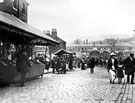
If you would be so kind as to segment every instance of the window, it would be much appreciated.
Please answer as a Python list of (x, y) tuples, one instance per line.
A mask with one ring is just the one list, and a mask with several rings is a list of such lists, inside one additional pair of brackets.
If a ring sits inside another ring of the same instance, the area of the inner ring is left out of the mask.
[(17, 8), (17, 0), (12, 0), (13, 2), (13, 6), (16, 10)]
[(23, 2), (22, 7), (22, 13), (25, 14), (25, 4)]
[(2, 2), (4, 2), (4, 0), (0, 0), (0, 4)]

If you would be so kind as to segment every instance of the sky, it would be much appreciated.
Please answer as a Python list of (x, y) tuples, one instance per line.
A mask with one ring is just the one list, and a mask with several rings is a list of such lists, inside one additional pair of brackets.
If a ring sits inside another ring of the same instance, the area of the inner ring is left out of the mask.
[(133, 30), (135, 29), (135, 0), (26, 0), (30, 5), (29, 4), (28, 11), (28, 23), (42, 31), (46, 30), (52, 30), (52, 28), (58, 29), (57, 30), (58, 34), (57, 35), (61, 38), (69, 43), (78, 38), (79, 39), (89, 39), (90, 41), (97, 40), (101, 40), (105, 38), (121, 38), (130, 37), (134, 34), (135, 34)]

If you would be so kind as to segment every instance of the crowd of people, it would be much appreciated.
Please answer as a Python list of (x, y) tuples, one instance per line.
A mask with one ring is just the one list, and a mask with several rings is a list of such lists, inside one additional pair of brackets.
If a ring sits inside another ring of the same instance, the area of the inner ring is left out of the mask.
[(72, 59), (74, 59), (73, 55), (66, 55), (58, 56), (56, 55), (52, 57), (52, 59), (48, 57), (44, 57), (44, 55), (42, 56), (37, 56), (35, 60), (45, 64), (45, 70), (49, 70), (49, 68), (52, 68), (53, 69), (52, 73), (59, 73), (57, 74), (62, 73), (66, 74), (66, 71), (68, 70), (72, 71), (70, 70), (74, 70), (72, 69), (76, 67), (74, 64), (74, 60)]
[(102, 58), (90, 57), (82, 57), (82, 59), (81, 59), (79, 63), (79, 61), (77, 62), (80, 66), (77, 67), (81, 67), (81, 70), (86, 70), (88, 68), (90, 69), (90, 73), (94, 73), (94, 67), (97, 66), (101, 66), (105, 68), (107, 68), (109, 76), (110, 83), (113, 84), (115, 83), (116, 77), (117, 79), (119, 84), (122, 83), (122, 80), (125, 76), (127, 80), (124, 80), (128, 83), (134, 84), (134, 79), (135, 65), (135, 61), (134, 54), (132, 53), (130, 53), (129, 57), (117, 57), (115, 52), (113, 52), (110, 54), (110, 58), (107, 60), (106, 58), (106, 60)]
[[(112, 84), (114, 84), (117, 77), (118, 79), (118, 83), (122, 83), (122, 78), (124, 78), (126, 74), (127, 76), (127, 83), (129, 83), (134, 84), (134, 80), (135, 64), (134, 54), (132, 53), (131, 52), (130, 56), (125, 59), (119, 58), (116, 57), (116, 53), (114, 52), (113, 51), (110, 55), (110, 56), (109, 60), (103, 60), (103, 58), (98, 59), (94, 57), (85, 57), (79, 58), (75, 57), (72, 55), (64, 56), (64, 55), (60, 57), (59, 56), (55, 56), (51, 59), (48, 58), (43, 56), (39, 56), (34, 58), (36, 61), (41, 62), (45, 64), (45, 69), (48, 70), (50, 69), (48, 68), (52, 68), (52, 73), (61, 73), (66, 74), (67, 70), (69, 70), (71, 71), (76, 68), (81, 68), (81, 70), (87, 70), (85, 69), (90, 68), (90, 73), (94, 73), (94, 67), (97, 66), (103, 66), (107, 68), (109, 76), (110, 82)], [(28, 57), (25, 51), (24, 50), (20, 52), (18, 56), (17, 54), (17, 59), (16, 63), (17, 69), (21, 74), (21, 86), (25, 86), (24, 85), (26, 74), (31, 66), (30, 61), (29, 63)], [(130, 77), (131, 75), (131, 79), (130, 81)]]
[(110, 54), (110, 58), (107, 60), (102, 59), (104, 58), (96, 58), (94, 57), (82, 58), (81, 63), (81, 70), (85, 70), (86, 68), (90, 68), (90, 73), (94, 73), (94, 67), (97, 66), (101, 66), (105, 68), (107, 68), (107, 69), (109, 76), (110, 83), (113, 84), (116, 82), (116, 77), (117, 79), (119, 84), (122, 83), (122, 80), (125, 76), (127, 80), (124, 80), (128, 83), (134, 84), (134, 79), (135, 65), (135, 61), (134, 54), (132, 53), (130, 53), (129, 57), (125, 58), (121, 57), (117, 57), (115, 52), (113, 52)]
[[(110, 83), (114, 84), (117, 77), (118, 79), (118, 83), (122, 83), (122, 78), (124, 78), (126, 74), (127, 77), (127, 81), (126, 79), (127, 83), (135, 84), (134, 83), (134, 77), (135, 67), (135, 63), (134, 54), (132, 53), (130, 53), (130, 56), (125, 59), (119, 58), (121, 59), (117, 59), (116, 55), (113, 51), (110, 55), (110, 59), (108, 61), (108, 65), (107, 67), (110, 79)], [(131, 79), (130, 81), (130, 77), (131, 75)]]

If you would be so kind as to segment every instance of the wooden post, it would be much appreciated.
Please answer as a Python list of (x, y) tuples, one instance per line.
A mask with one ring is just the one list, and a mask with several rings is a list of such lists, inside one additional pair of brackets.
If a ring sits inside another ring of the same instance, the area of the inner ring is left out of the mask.
[(2, 41), (0, 41), (0, 61), (2, 61)]
[(46, 60), (47, 48), (47, 47), (46, 45), (45, 52), (45, 60)]

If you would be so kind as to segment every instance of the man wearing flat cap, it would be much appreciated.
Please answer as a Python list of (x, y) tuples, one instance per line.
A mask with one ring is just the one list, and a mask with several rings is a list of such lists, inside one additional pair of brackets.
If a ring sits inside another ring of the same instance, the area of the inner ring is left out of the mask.
[[(124, 64), (125, 66), (125, 73), (127, 76), (127, 83), (135, 84), (134, 83), (134, 77), (135, 67), (135, 63), (134, 54), (132, 53), (130, 53), (130, 56), (126, 59)], [(130, 75), (131, 77), (131, 82), (130, 79)]]

